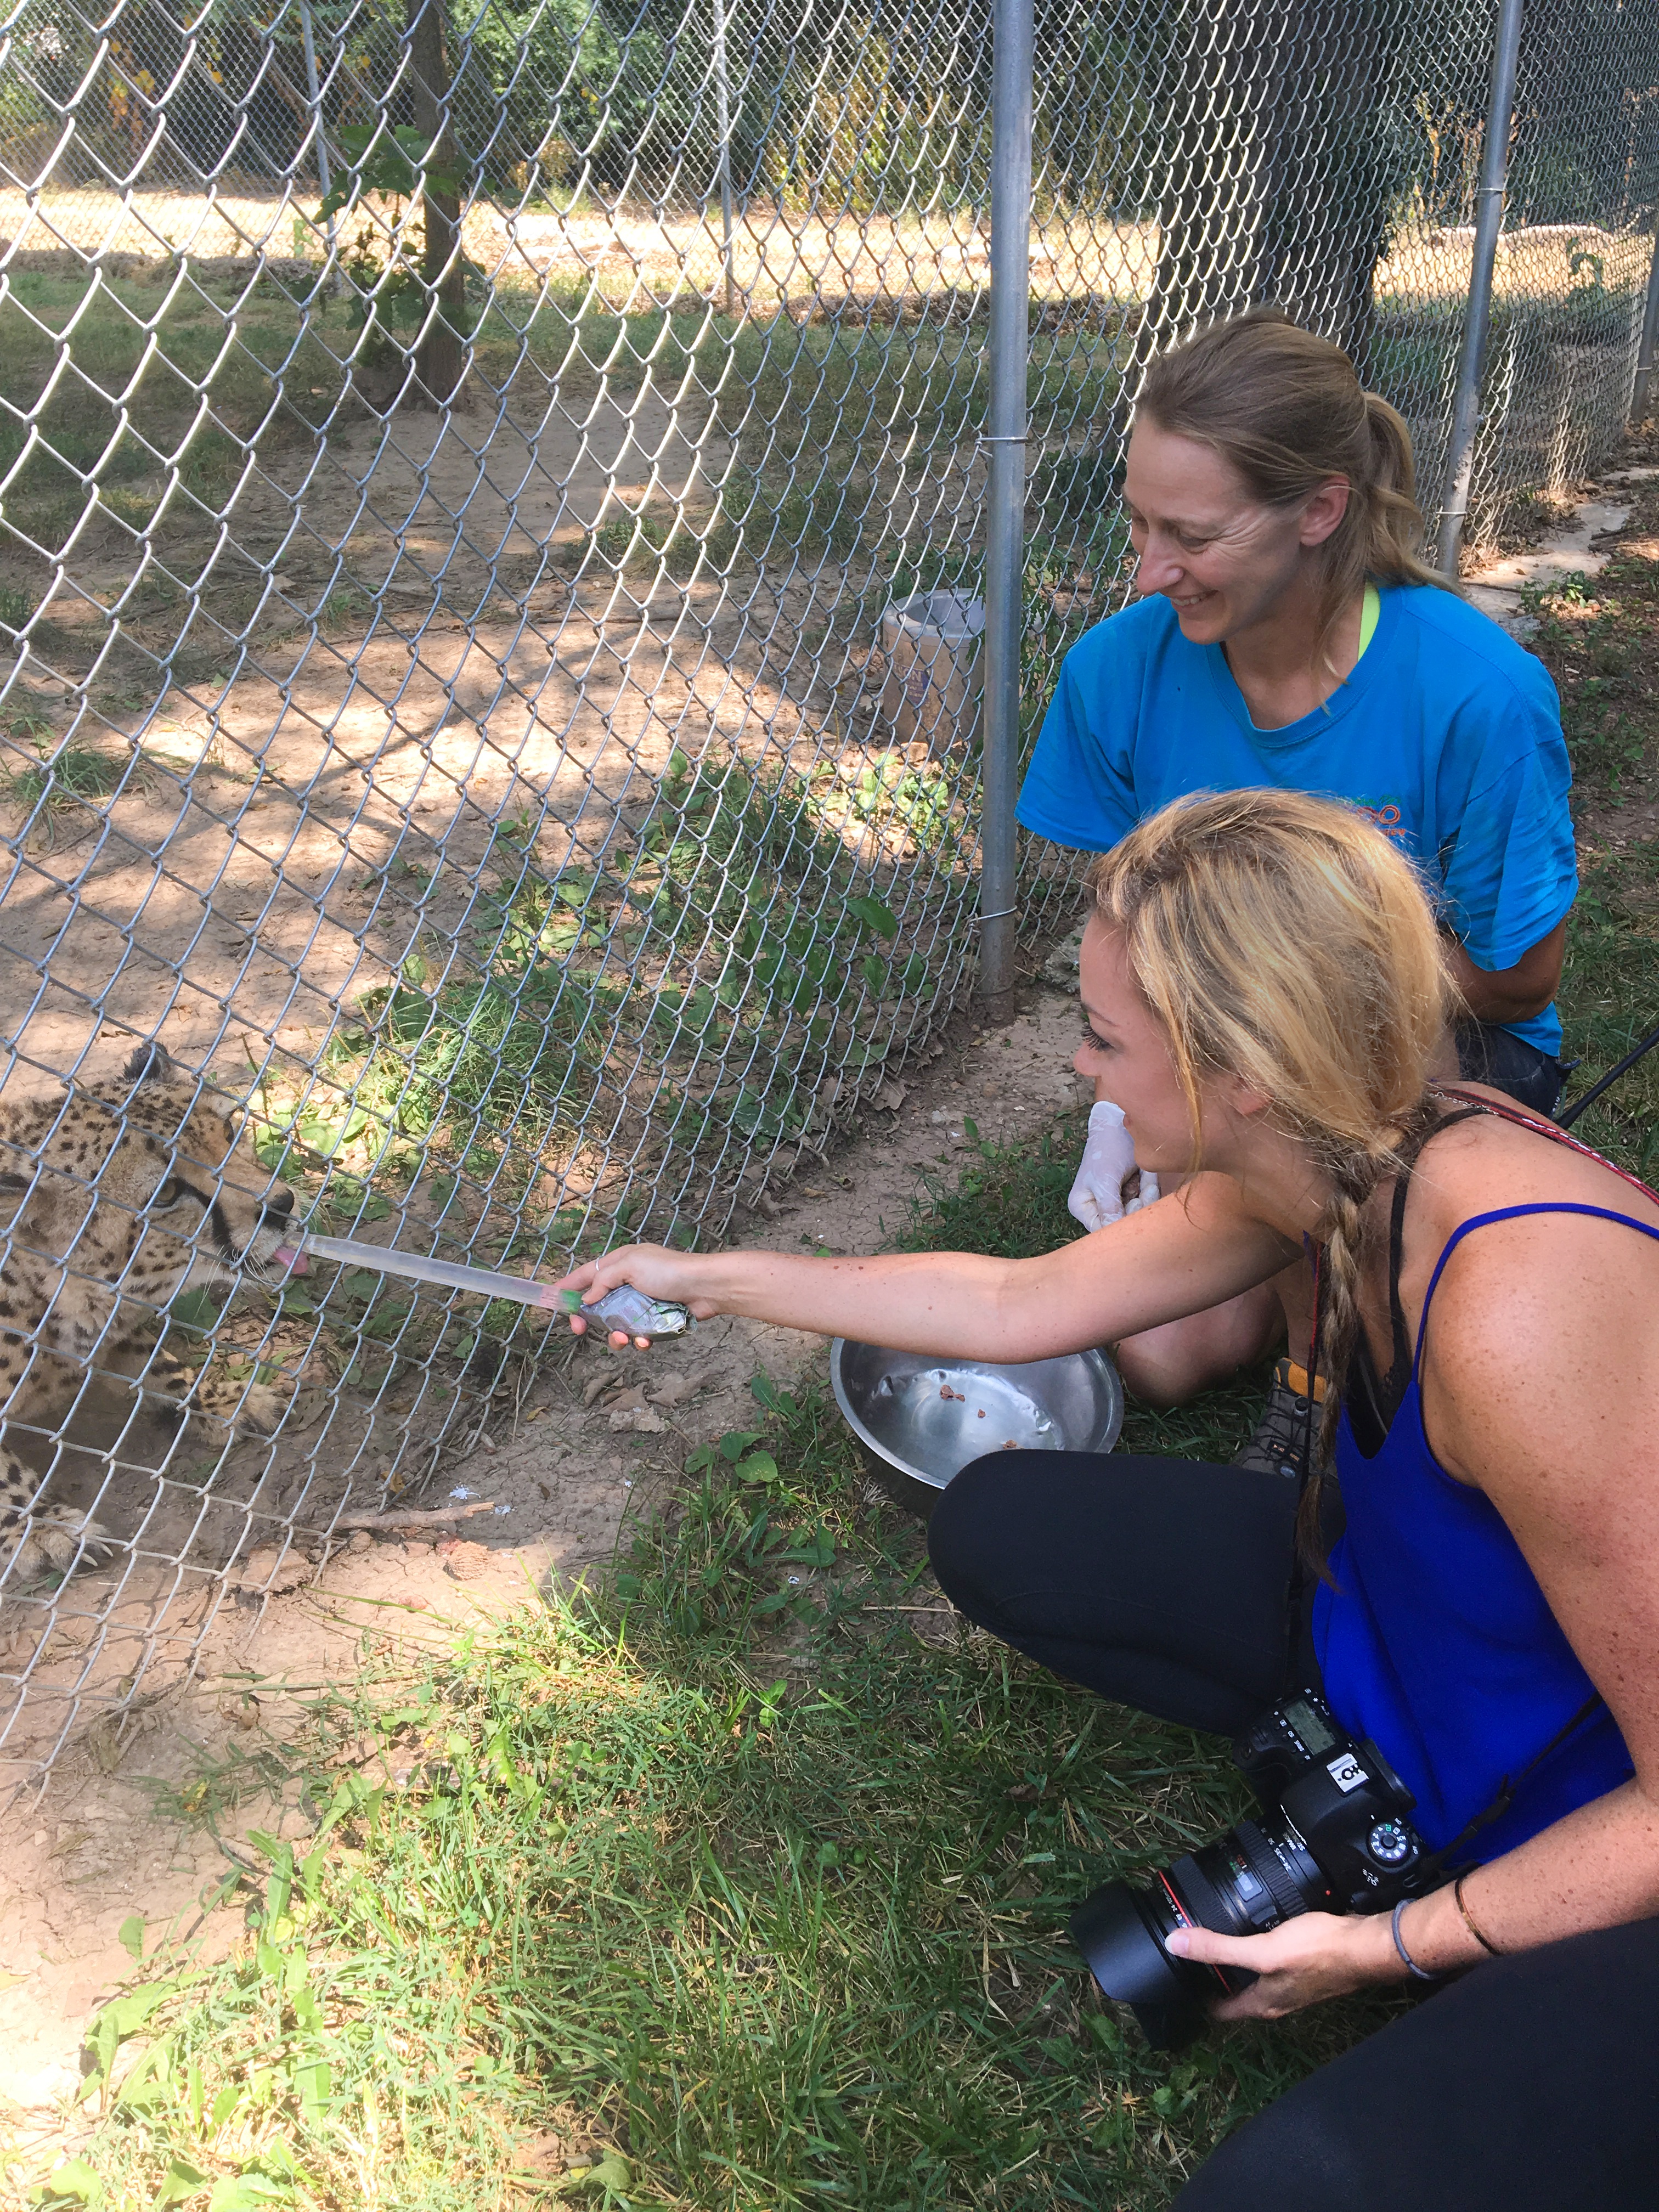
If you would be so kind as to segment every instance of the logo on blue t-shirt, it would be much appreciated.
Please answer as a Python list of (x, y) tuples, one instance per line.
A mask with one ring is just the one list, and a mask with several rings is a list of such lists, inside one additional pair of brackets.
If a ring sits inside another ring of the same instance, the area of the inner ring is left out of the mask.
[(1396, 799), (1386, 799), (1376, 802), (1357, 798), (1352, 803), (1359, 811), (1370, 817), (1389, 839), (1401, 846), (1409, 844), (1411, 832), (1404, 819), (1401, 804)]

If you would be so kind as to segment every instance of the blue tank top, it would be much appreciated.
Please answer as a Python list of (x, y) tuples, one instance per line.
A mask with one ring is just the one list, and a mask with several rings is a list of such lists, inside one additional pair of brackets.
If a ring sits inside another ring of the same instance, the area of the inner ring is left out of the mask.
[[(1316, 1596), (1313, 1633), (1328, 1704), (1356, 1736), (1372, 1736), (1418, 1799), (1413, 1820), (1434, 1850), (1449, 1845), (1595, 1693), (1505, 1522), (1484, 1493), (1449, 1477), (1432, 1455), (1424, 1426), (1419, 1377), (1431, 1303), (1448, 1260), (1464, 1237), (1491, 1223), (1542, 1212), (1583, 1214), (1620, 1223), (1659, 1243), (1659, 1230), (1623, 1214), (1591, 1205), (1535, 1203), (1490, 1211), (1462, 1223), (1443, 1249), (1425, 1295), (1407, 1388), (1378, 1450), (1365, 1456), (1344, 1411), (1334, 1453), (1346, 1526), (1328, 1561), (1335, 1589), (1322, 1583)], [(1631, 1778), (1634, 1767), (1613, 1716), (1601, 1705), (1522, 1780), (1508, 1810), (1481, 1829), (1461, 1860), (1492, 1860)]]

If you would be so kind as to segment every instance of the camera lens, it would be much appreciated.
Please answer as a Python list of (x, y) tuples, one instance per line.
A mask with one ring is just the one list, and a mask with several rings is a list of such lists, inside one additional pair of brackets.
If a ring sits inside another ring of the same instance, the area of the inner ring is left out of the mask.
[(1070, 1932), (1104, 1995), (1130, 2004), (1149, 2042), (1158, 2048), (1176, 2048), (1190, 2039), (1202, 2024), (1204, 1999), (1223, 1989), (1212, 1969), (1170, 1957), (1164, 1945), (1169, 1933), (1191, 1918), (1170, 1887), (1170, 1875), (1161, 1875), (1146, 1888), (1116, 1881), (1102, 1886), (1083, 1901), (1071, 1917)]
[(1177, 1925), (1195, 1924), (1230, 1936), (1249, 1936), (1329, 1901), (1325, 1879), (1288, 1822), (1273, 1832), (1243, 1820), (1214, 1843), (1176, 1861), (1145, 1888), (1112, 1882), (1094, 1892), (1073, 1913), (1070, 1930), (1104, 1995), (1130, 2004), (1149, 2040), (1157, 2047), (1176, 2048), (1199, 2030), (1206, 2001), (1249, 1987), (1254, 1975), (1170, 1957), (1166, 1938)]

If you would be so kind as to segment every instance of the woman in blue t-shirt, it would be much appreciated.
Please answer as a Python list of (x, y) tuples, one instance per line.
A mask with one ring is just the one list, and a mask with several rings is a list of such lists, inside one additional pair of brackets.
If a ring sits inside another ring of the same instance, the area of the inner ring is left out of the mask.
[[(1560, 1024), (1553, 1004), (1577, 882), (1566, 757), (1554, 686), (1544, 666), (1425, 566), (1408, 433), (1392, 407), (1362, 388), (1346, 354), (1270, 310), (1220, 323), (1152, 362), (1137, 405), (1124, 478), (1139, 601), (1089, 631), (1066, 656), (1018, 805), (1024, 826), (1067, 848), (1107, 851), (1149, 811), (1191, 792), (1276, 787), (1342, 798), (1366, 811), (1433, 884), (1464, 1011), (1455, 1038), (1459, 1069), (1547, 1114), (1559, 1097)], [(1310, 1280), (1298, 1266), (1280, 1282), (1118, 1348), (1126, 1382), (1152, 1403), (1172, 1404), (1263, 1355), (1289, 1327), (1292, 1346), (1305, 1339)], [(1071, 1211), (1091, 1229), (1119, 1216), (1132, 1158), (1108, 1078), (1102, 1078)], [(1281, 1359), (1266, 1415), (1240, 1463), (1297, 1472), (1305, 1376)]]
[(1430, 1080), (1451, 990), (1444, 948), (1414, 872), (1349, 809), (1299, 793), (1255, 791), (1170, 804), (1097, 862), (1082, 958), (1083, 1073), (1109, 1068), (1142, 1168), (1185, 1179), (1182, 1194), (1030, 1261), (940, 1253), (835, 1258), (628, 1247), (574, 1271), (567, 1283), (592, 1297), (625, 1281), (706, 1316), (728, 1313), (964, 1360), (1029, 1361), (1113, 1339), (1266, 1281), (1307, 1242), (1319, 1250), (1324, 1288), (1316, 1366), (1334, 1382), (1319, 1443), (1340, 1471), (1346, 1529), (1322, 1528), (1316, 1487), (1301, 1501), (1305, 1571), (1296, 1577), (1297, 1489), (1273, 1475), (1173, 1459), (995, 1449), (957, 1474), (933, 1513), (928, 1548), (942, 1588), (962, 1611), (1012, 1645), (1103, 1697), (1194, 1728), (1234, 1733), (1294, 1689), (1318, 1690), (1356, 1742), (1370, 1736), (1415, 1796), (1414, 1825), (1443, 1863), (1426, 1893), (1373, 1916), (1310, 1908), (1243, 1937), (1189, 1923), (1169, 1940), (1188, 1959), (1259, 1977), (1216, 2007), (1222, 2017), (1269, 2020), (1356, 1989), (1459, 1984), (1366, 2040), (1230, 2140), (1181, 2201), (1194, 2212), (1648, 2211), (1659, 2151), (1659, 1198), (1488, 1087)]

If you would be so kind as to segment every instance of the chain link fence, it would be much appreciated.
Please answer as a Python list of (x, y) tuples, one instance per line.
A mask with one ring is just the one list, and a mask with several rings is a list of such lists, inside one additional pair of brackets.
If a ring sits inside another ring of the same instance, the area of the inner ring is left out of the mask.
[[(9, 1056), (0, 1089), (9, 1247), (0, 1279), (5, 1433), (0, 1518), (0, 1776), (40, 1777), (79, 1722), (119, 1712), (196, 1650), (228, 1588), (435, 1469), (535, 1342), (522, 1310), (422, 1296), (367, 1274), (276, 1285), (266, 1261), (288, 1196), (315, 1226), (495, 1267), (549, 1268), (629, 1236), (705, 1237), (855, 1117), (975, 987), (987, 853), (1013, 836), (1002, 797), (984, 820), (981, 774), (1016, 741), (987, 684), (1013, 653), (1028, 731), (1066, 647), (1128, 590), (1115, 483), (1137, 374), (1152, 351), (1205, 317), (1271, 298), (1341, 340), (1410, 421), (1429, 488), (1443, 471), (1466, 297), (1494, 12), (1489, 0), (1181, 0), (1036, 9), (1027, 307), (1004, 296), (1003, 430), (991, 422), (991, 210), (1012, 208), (993, 141), (996, 44), (988, 1), (371, 0), (122, 0), (106, 16), (23, 0), (0, 32), (0, 941)], [(1607, 0), (1528, 11), (1470, 519), (1475, 542), (1498, 543), (1612, 451), (1629, 399), (1659, 191), (1659, 16)], [(1000, 603), (983, 604), (992, 453), (1024, 447), (1025, 499)], [(1022, 848), (1017, 905), (1033, 940), (1075, 909), (1069, 856)], [(183, 1395), (199, 1412), (181, 1429), (132, 1394)], [(232, 1150), (214, 1092), (246, 1113)]]

